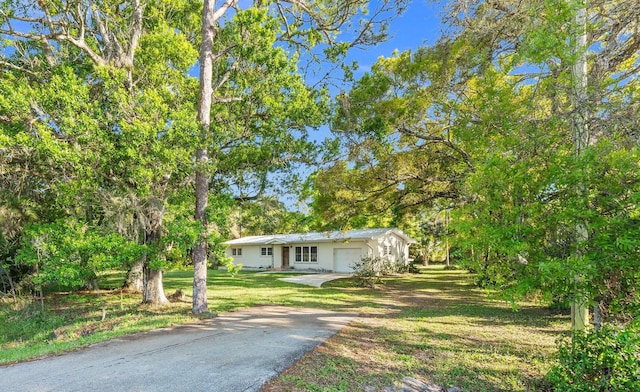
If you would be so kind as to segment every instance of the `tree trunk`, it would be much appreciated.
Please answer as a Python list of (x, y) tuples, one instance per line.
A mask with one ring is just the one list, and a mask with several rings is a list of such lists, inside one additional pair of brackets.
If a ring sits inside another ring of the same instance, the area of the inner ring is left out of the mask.
[(449, 233), (449, 210), (445, 210), (445, 233), (446, 237), (445, 246), (446, 255), (445, 253), (446, 263), (446, 267), (450, 267), (450, 254)]
[[(162, 276), (162, 271), (150, 268), (149, 264), (149, 255), (145, 254), (142, 258), (143, 270), (143, 303), (148, 303), (156, 305), (163, 305), (169, 303), (164, 293)], [(148, 223), (145, 232), (145, 238), (143, 242), (153, 248), (158, 247), (162, 233), (162, 226), (165, 201), (157, 198), (151, 198), (147, 200), (148, 207), (147, 214)]]
[[(573, 105), (572, 131), (575, 157), (577, 161), (583, 156), (585, 148), (588, 146), (589, 140), (587, 97), (587, 7), (586, 1), (576, 11), (575, 18), (574, 49), (576, 57), (572, 69), (574, 91), (572, 95)], [(572, 325), (572, 330), (583, 330), (588, 322), (587, 298), (582, 298), (580, 287), (583, 276), (575, 276), (574, 281), (574, 291), (575, 297), (571, 307)], [(588, 231), (586, 222), (581, 221), (576, 224), (575, 231), (576, 244), (575, 257), (580, 259), (584, 254), (584, 248), (588, 240)], [(576, 185), (576, 196), (584, 201), (587, 187), (584, 181)]]
[(145, 259), (146, 258), (142, 257), (136, 260), (127, 273), (126, 279), (124, 283), (124, 288), (131, 292), (138, 293), (142, 292), (144, 288), (144, 270), (143, 272)]
[(602, 325), (602, 317), (601, 308), (600, 308), (602, 304), (600, 301), (597, 301), (594, 306), (593, 311), (593, 322), (595, 331), (600, 330), (600, 329)]
[(194, 270), (192, 312), (197, 315), (208, 310), (206, 291), (207, 269), (207, 252), (206, 233), (207, 229), (206, 212), (208, 201), (208, 190), (209, 182), (206, 167), (208, 160), (208, 152), (205, 145), (209, 135), (211, 103), (213, 89), (212, 82), (214, 23), (214, 12), (215, 0), (205, 0), (203, 9), (202, 26), (202, 39), (200, 53), (200, 83), (198, 117), (201, 129), (200, 134), (200, 146), (196, 152), (195, 197), (196, 201), (194, 218), (202, 224), (202, 234), (192, 253), (192, 259)]
[(145, 282), (143, 294), (143, 303), (148, 303), (156, 305), (164, 305), (169, 303), (169, 302), (164, 293), (163, 285), (162, 272), (161, 270), (154, 270), (145, 265), (144, 270), (144, 280)]

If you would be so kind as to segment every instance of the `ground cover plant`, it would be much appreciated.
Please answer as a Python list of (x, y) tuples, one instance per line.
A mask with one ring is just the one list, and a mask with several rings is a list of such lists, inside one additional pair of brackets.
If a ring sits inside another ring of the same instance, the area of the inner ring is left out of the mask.
[[(259, 273), (244, 271), (234, 276), (224, 271), (209, 271), (208, 295), (211, 311), (220, 312), (267, 304), (312, 307), (361, 313), (362, 317), (304, 358), (266, 386), (265, 390), (324, 391), (379, 390), (400, 385), (403, 377), (407, 376), (444, 385), (455, 385), (466, 391), (522, 391), (543, 389), (543, 379), (550, 366), (556, 339), (569, 330), (568, 315), (531, 303), (522, 304), (516, 313), (509, 304), (489, 299), (488, 293), (473, 286), (473, 276), (465, 271), (447, 271), (437, 266), (422, 269), (420, 274), (404, 274), (387, 277), (373, 289), (357, 287), (353, 278), (328, 282), (320, 289), (283, 282), (276, 278), (291, 275)], [(99, 298), (95, 291), (87, 292), (46, 294), (44, 313), (38, 304), (2, 303), (0, 318), (7, 321), (0, 324), (0, 363), (4, 364), (73, 349), (121, 335), (199, 320), (190, 313), (191, 271), (166, 272), (165, 283), (168, 295), (179, 289), (187, 295), (187, 299), (162, 308), (140, 303), (140, 296), (120, 291), (117, 287), (124, 275), (113, 274), (102, 279), (104, 286)], [(105, 321), (101, 321), (103, 303), (106, 309)]]

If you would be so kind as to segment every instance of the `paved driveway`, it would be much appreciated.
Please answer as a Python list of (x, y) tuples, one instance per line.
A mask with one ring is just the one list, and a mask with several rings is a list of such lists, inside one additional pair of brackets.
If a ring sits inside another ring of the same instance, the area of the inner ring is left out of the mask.
[(258, 391), (263, 384), (352, 321), (358, 315), (313, 309), (270, 306), (225, 314), (206, 322), (150, 332), (113, 340), (65, 355), (14, 365), (0, 367), (0, 384), (3, 391), (105, 391)]
[(349, 274), (331, 273), (326, 274), (309, 274), (293, 276), (292, 277), (280, 278), (278, 279), (287, 282), (319, 287), (325, 282), (337, 279), (350, 277), (354, 275)]

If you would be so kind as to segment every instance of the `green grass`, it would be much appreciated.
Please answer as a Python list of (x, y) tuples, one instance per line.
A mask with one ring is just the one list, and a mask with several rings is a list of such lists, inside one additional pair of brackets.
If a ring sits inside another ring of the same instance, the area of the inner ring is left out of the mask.
[[(297, 363), (265, 387), (265, 391), (325, 391), (380, 390), (399, 386), (404, 375), (449, 386), (455, 385), (466, 391), (529, 391), (543, 389), (541, 379), (549, 367), (551, 355), (555, 350), (555, 340), (569, 329), (568, 317), (535, 304), (524, 303), (516, 313), (508, 304), (488, 299), (487, 294), (471, 285), (472, 276), (462, 271), (446, 271), (438, 267), (430, 267), (419, 274), (390, 277), (375, 289), (355, 288), (352, 279), (341, 279), (326, 283), (321, 289), (283, 282), (277, 279), (291, 274), (262, 274), (244, 271), (234, 277), (223, 271), (209, 271), (209, 307), (212, 312), (223, 312), (260, 305), (302, 306), (361, 313), (362, 317)], [(4, 364), (63, 352), (122, 335), (198, 320), (190, 314), (191, 302), (180, 302), (159, 308), (140, 304), (140, 295), (104, 290), (100, 298), (94, 293), (54, 293), (46, 295), (46, 312), (41, 312), (38, 304), (25, 302), (21, 304), (0, 303), (0, 363)], [(177, 271), (165, 273), (165, 292), (169, 294), (180, 288), (190, 297), (192, 291), (192, 271)], [(103, 288), (118, 287), (124, 279), (122, 273), (113, 273), (102, 277)], [(101, 299), (106, 305), (106, 319), (102, 322)]]
[[(141, 294), (130, 294), (113, 288), (120, 286), (124, 280), (124, 273), (112, 272), (101, 277), (102, 292), (99, 296), (94, 292), (64, 293), (50, 293), (46, 295), (44, 313), (40, 309), (40, 304), (27, 301), (0, 303), (0, 365), (35, 358), (45, 355), (60, 353), (123, 335), (190, 322), (199, 321), (190, 312), (191, 302), (178, 302), (165, 307), (156, 307), (141, 304)], [(260, 305), (275, 304), (289, 306), (304, 306), (340, 310), (357, 310), (375, 307), (375, 303), (369, 304), (369, 299), (381, 295), (377, 292), (363, 293), (355, 298), (352, 288), (322, 290), (280, 281), (276, 278), (292, 275), (288, 274), (261, 274), (243, 271), (234, 277), (222, 270), (210, 270), (208, 288), (209, 307), (212, 312), (223, 312)], [(193, 273), (189, 271), (175, 271), (164, 274), (164, 287), (167, 295), (180, 288), (191, 297)], [(103, 300), (106, 308), (106, 319), (101, 322)]]
[[(509, 304), (489, 300), (487, 294), (471, 285), (470, 275), (462, 271), (445, 271), (440, 268), (429, 268), (419, 275), (407, 275), (385, 279), (385, 284), (379, 290), (383, 295), (377, 299), (382, 304), (376, 312), (360, 319), (305, 357), (267, 386), (264, 391), (302, 391), (325, 390), (348, 391), (359, 390), (382, 391), (401, 386), (403, 377), (408, 376), (445, 386), (458, 386), (464, 391), (533, 391), (547, 389), (543, 377), (551, 365), (556, 339), (569, 330), (569, 317), (532, 303), (522, 303), (516, 313)], [(349, 283), (343, 280), (328, 285)]]

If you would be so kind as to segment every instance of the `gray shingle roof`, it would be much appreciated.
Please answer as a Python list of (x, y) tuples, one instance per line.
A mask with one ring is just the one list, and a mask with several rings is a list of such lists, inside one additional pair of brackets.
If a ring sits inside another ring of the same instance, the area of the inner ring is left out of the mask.
[(417, 242), (398, 229), (392, 228), (374, 228), (367, 229), (344, 231), (318, 232), (312, 233), (282, 234), (243, 237), (225, 242), (223, 244), (232, 245), (250, 245), (273, 244), (282, 244), (312, 242), (328, 242), (354, 240), (365, 240), (377, 238), (385, 235), (393, 233), (399, 236), (409, 243)]

